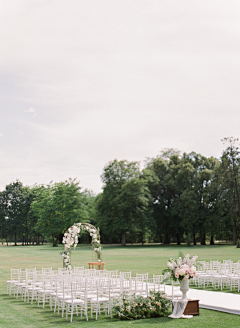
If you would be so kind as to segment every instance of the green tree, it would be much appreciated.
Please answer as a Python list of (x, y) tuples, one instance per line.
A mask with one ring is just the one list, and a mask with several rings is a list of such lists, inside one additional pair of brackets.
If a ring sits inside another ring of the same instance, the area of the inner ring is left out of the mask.
[(218, 164), (218, 162), (214, 157), (208, 158), (194, 152), (191, 153), (183, 155), (183, 161), (191, 166), (189, 177), (189, 182), (188, 187), (184, 189), (181, 195), (181, 215), (183, 218), (182, 224), (190, 230), (191, 228), (195, 245), (196, 242), (195, 235), (197, 231), (200, 236), (201, 245), (205, 245), (206, 241), (206, 234), (210, 231), (213, 224), (209, 224), (216, 221), (216, 208), (215, 204), (216, 196), (211, 188), (215, 170)]
[(232, 137), (222, 139), (223, 142), (228, 144), (227, 148), (223, 152), (221, 159), (221, 163), (220, 167), (218, 171), (219, 184), (219, 188), (221, 191), (221, 203), (219, 203), (219, 208), (222, 213), (232, 224), (233, 245), (236, 245), (237, 237), (240, 231), (240, 193), (239, 189), (240, 177), (240, 154), (239, 147), (235, 145), (239, 140)]
[(75, 222), (79, 222), (81, 217), (82, 209), (82, 196), (80, 192), (80, 188), (79, 183), (74, 180), (70, 179), (63, 182), (57, 183), (51, 183), (45, 187), (43, 186), (39, 187), (36, 193), (36, 199), (32, 203), (32, 211), (34, 215), (38, 218), (36, 225), (36, 231), (43, 235), (47, 237), (52, 237), (53, 242), (53, 246), (57, 246), (57, 241), (59, 236), (63, 233)]
[(97, 197), (97, 205), (98, 221), (102, 232), (107, 231), (110, 236), (110, 242), (112, 242), (111, 238), (114, 236), (121, 237), (121, 242), (122, 246), (126, 246), (126, 234), (130, 233), (132, 236), (136, 229), (141, 229), (142, 239), (148, 222), (149, 212), (148, 205), (150, 198), (149, 190), (140, 170), (139, 163), (135, 162), (121, 161), (114, 160), (104, 167), (102, 178), (104, 185), (102, 194)]
[(143, 173), (148, 177), (148, 185), (151, 195), (151, 202), (150, 204), (155, 222), (157, 227), (156, 232), (159, 236), (164, 235), (164, 244), (169, 244), (172, 231), (171, 232), (170, 219), (171, 215), (170, 214), (169, 208), (171, 204), (171, 193), (169, 189), (167, 177), (169, 173), (168, 161), (160, 156), (147, 160), (146, 168)]
[(6, 186), (4, 191), (1, 194), (1, 219), (5, 232), (3, 233), (7, 236), (10, 235), (14, 237), (15, 247), (17, 244), (17, 238), (22, 235), (24, 228), (24, 223), (25, 219), (28, 215), (31, 203), (29, 200), (30, 188), (28, 187), (24, 187), (22, 183), (17, 180), (17, 181)]

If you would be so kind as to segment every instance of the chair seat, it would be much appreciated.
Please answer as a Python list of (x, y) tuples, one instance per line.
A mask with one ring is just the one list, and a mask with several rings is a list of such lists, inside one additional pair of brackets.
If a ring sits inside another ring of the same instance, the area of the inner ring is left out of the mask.
[(72, 296), (68, 294), (69, 295), (64, 294), (66, 295), (61, 294), (63, 295), (59, 295), (58, 293), (57, 297), (62, 300), (65, 299), (63, 300), (72, 298)]
[(101, 302), (99, 303), (104, 302), (108, 302), (109, 300), (109, 298), (105, 297), (100, 297), (97, 299), (98, 298), (93, 298), (92, 297), (91, 302), (97, 303), (95, 302)]
[(56, 293), (52, 290), (47, 290), (39, 289), (38, 292), (41, 293), (45, 294), (49, 294)]
[(15, 283), (15, 286), (27, 286), (26, 283)]
[(88, 299), (96, 298), (96, 294), (88, 294), (87, 296), (87, 300)]
[(67, 299), (65, 302), (65, 303), (70, 304), (84, 304), (84, 301), (80, 299)]
[(30, 286), (25, 288), (29, 289), (27, 290), (41, 290), (41, 287), (38, 287)]
[(7, 280), (7, 283), (14, 283), (18, 282), (18, 280)]

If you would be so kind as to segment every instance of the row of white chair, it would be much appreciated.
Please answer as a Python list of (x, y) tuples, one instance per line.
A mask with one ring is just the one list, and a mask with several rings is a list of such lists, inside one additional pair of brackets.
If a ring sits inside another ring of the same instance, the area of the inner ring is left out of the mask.
[(66, 318), (71, 314), (71, 323), (73, 318), (73, 314), (83, 313), (88, 321), (88, 310), (91, 310), (91, 318), (95, 312), (96, 320), (98, 315), (102, 310), (112, 316), (112, 308), (114, 298), (125, 293), (148, 296), (150, 290), (158, 291), (165, 290), (165, 284), (161, 283), (164, 277), (160, 275), (154, 275), (150, 279), (147, 274), (138, 274), (134, 277), (131, 276), (131, 272), (122, 272), (118, 273), (118, 269), (113, 271), (78, 268), (74, 267), (72, 271), (65, 269), (59, 269), (53, 272), (52, 268), (44, 268), (38, 271), (35, 269), (11, 269), (11, 278), (7, 283), (7, 291), (11, 296), (12, 288), (14, 291), (14, 297), (21, 295), (23, 301), (31, 302), (32, 305), (35, 300), (38, 305), (42, 304), (43, 309), (46, 303), (49, 303), (50, 308), (59, 314), (61, 309), (63, 317), (66, 310)]
[(240, 261), (234, 263), (232, 260), (223, 260), (223, 262), (217, 261), (199, 261), (196, 263), (197, 269), (197, 276), (193, 279), (193, 283), (199, 287), (205, 288), (206, 286), (210, 286), (214, 288), (221, 288), (219, 289), (227, 288), (232, 290), (236, 289), (240, 290)]

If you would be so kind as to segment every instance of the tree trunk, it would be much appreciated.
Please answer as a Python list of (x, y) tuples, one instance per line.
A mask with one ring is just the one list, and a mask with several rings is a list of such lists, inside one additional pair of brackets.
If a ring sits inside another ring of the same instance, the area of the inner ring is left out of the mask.
[(196, 247), (196, 236), (194, 231), (193, 234), (193, 243)]
[(122, 233), (121, 242), (121, 246), (126, 246), (126, 232), (124, 232)]
[(144, 245), (144, 231), (142, 229), (142, 245)]
[(8, 247), (8, 241), (6, 237), (6, 242)]
[(22, 235), (22, 246), (24, 246), (24, 235)]
[(237, 241), (236, 225), (236, 216), (233, 220), (233, 245), (236, 245)]
[(214, 236), (212, 235), (211, 234), (210, 245), (214, 245)]
[(43, 246), (44, 239), (43, 235), (42, 238), (42, 244)]
[(15, 243), (14, 246), (17, 246), (17, 240), (16, 231), (14, 235), (14, 239)]
[(206, 245), (205, 236), (205, 231), (201, 233), (201, 245)]
[(170, 242), (168, 233), (165, 233), (164, 245), (165, 244), (169, 244)]
[(131, 233), (131, 242), (132, 246), (134, 242), (134, 237), (132, 231)]
[(176, 237), (177, 241), (177, 245), (181, 245), (180, 238), (179, 234), (177, 232)]
[(235, 164), (233, 160), (233, 168), (234, 180), (235, 184), (234, 182), (235, 188), (237, 199), (238, 208), (239, 218), (240, 216), (240, 202), (238, 190), (238, 186), (236, 174), (235, 168)]
[(53, 243), (53, 247), (57, 247), (57, 238), (52, 234)]

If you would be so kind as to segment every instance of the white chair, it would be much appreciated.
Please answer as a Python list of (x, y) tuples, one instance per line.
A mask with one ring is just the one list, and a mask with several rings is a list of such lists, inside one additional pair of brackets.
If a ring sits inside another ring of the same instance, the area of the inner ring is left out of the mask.
[(57, 288), (56, 294), (54, 295), (55, 299), (54, 312), (56, 312), (56, 307), (58, 307), (58, 313), (59, 315), (59, 310), (62, 309), (62, 318), (64, 315), (65, 304), (66, 300), (67, 300), (71, 299), (72, 295), (71, 294), (71, 279), (67, 279), (70, 277), (60, 277), (62, 276), (58, 277)]
[(226, 265), (220, 263), (219, 267), (218, 272), (213, 274), (212, 277), (212, 284), (213, 288), (220, 287), (221, 289), (222, 290), (225, 285), (226, 287), (229, 283), (229, 278), (228, 276), (229, 272), (227, 268), (226, 270)]
[(12, 286), (13, 288), (15, 284), (16, 283), (18, 282), (18, 277), (21, 272), (21, 269), (11, 269), (11, 279), (9, 280), (7, 280), (7, 294), (11, 295)]
[(41, 273), (37, 272), (35, 276), (34, 274), (34, 279), (30, 286), (27, 289), (27, 297), (28, 299), (27, 301), (28, 303), (31, 297), (31, 304), (33, 304), (34, 298), (37, 302), (37, 292), (42, 289), (43, 281), (43, 275), (41, 271)]
[(14, 297), (18, 298), (18, 295), (22, 293), (22, 287), (24, 287), (26, 283), (26, 271), (19, 271), (18, 274), (17, 282), (14, 283)]
[(183, 295), (181, 291), (180, 290), (180, 283), (177, 281), (172, 281), (172, 286), (171, 291), (172, 293), (170, 294), (169, 292), (167, 295), (167, 299), (173, 300), (177, 299), (181, 299)]
[(161, 292), (165, 293), (165, 282), (163, 282), (164, 278), (164, 276), (162, 275), (157, 275), (153, 274), (152, 283), (153, 281), (153, 291), (158, 292), (162, 291)]
[(111, 289), (110, 280), (108, 281), (101, 281), (103, 282), (97, 284), (96, 287), (96, 292), (97, 290), (96, 297), (90, 299), (91, 307), (91, 317), (94, 311), (96, 314), (96, 321), (98, 317), (98, 313), (100, 314), (102, 308), (105, 312), (105, 315), (107, 315), (107, 313), (110, 313), (112, 319), (112, 309), (111, 298), (110, 293), (111, 295)]
[(148, 273), (144, 274), (140, 274), (136, 273), (135, 282), (135, 288), (134, 293), (137, 295), (141, 295), (147, 297), (148, 295)]
[(22, 300), (26, 301), (26, 297), (28, 297), (28, 302), (29, 300), (29, 290), (33, 289), (32, 288), (32, 283), (33, 285), (36, 279), (37, 271), (30, 271), (26, 270), (25, 275), (25, 283), (26, 284), (22, 285)]
[(231, 266), (231, 271), (229, 275), (229, 277), (230, 287), (231, 291), (236, 288), (237, 288), (239, 293), (240, 288), (240, 280), (239, 267), (239, 263), (232, 263)]
[(204, 263), (206, 264), (202, 264), (202, 270), (201, 272), (197, 272), (197, 281), (198, 287), (203, 287), (205, 290), (206, 285), (209, 286), (210, 282), (212, 285), (212, 273), (210, 265), (210, 263), (206, 262)]
[(48, 268), (43, 268), (42, 266), (42, 273), (47, 274), (48, 273), (52, 273), (52, 267)]
[(84, 272), (84, 266), (79, 267), (75, 267), (74, 265), (73, 272), (75, 273), (79, 273), (80, 271), (80, 273)]
[[(69, 313), (71, 315), (70, 322), (72, 322), (73, 318), (74, 310), (77, 315), (78, 315), (78, 310), (82, 311), (81, 312), (81, 318), (82, 316), (82, 312), (84, 308), (84, 313), (86, 317), (87, 322), (88, 321), (87, 306), (87, 300), (85, 290), (86, 290), (85, 285), (85, 283), (73, 282), (71, 284), (71, 298), (66, 299), (65, 302), (66, 308), (66, 321)], [(79, 298), (79, 293), (83, 293), (84, 295), (84, 300)]]
[(42, 303), (42, 305), (43, 309), (47, 300), (50, 304), (50, 309), (52, 306), (52, 296), (53, 294), (54, 296), (55, 292), (53, 285), (54, 278), (52, 277), (47, 276), (43, 275), (43, 284), (41, 289), (37, 290), (37, 301), (39, 307), (40, 303)]

